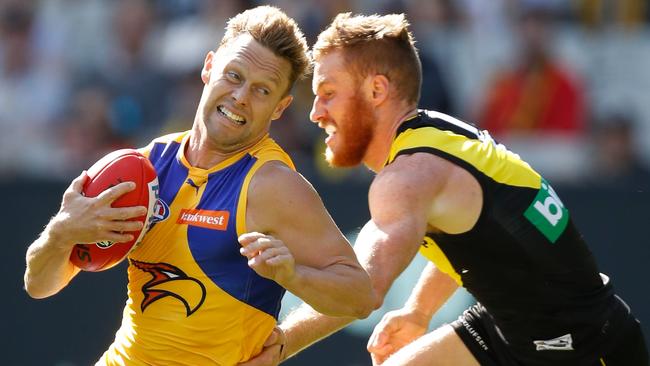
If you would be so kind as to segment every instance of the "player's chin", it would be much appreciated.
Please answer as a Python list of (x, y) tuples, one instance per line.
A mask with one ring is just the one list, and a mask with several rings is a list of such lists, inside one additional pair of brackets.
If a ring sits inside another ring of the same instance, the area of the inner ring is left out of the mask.
[(325, 159), (331, 167), (344, 168), (349, 168), (358, 166), (361, 163), (362, 159), (361, 157), (354, 156), (345, 152), (334, 152), (334, 150), (328, 147), (325, 152)]

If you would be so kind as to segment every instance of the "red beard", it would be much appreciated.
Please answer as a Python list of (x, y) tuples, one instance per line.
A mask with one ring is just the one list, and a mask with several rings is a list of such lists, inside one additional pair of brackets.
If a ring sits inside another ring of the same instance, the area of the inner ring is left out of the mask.
[(353, 167), (359, 165), (366, 154), (369, 145), (374, 135), (374, 127), (375, 125), (374, 112), (369, 103), (357, 92), (350, 100), (346, 109), (347, 112), (344, 118), (336, 123), (337, 127), (337, 135), (338, 142), (333, 149), (328, 148), (329, 152), (326, 154), (326, 158), (330, 165), (338, 167)]

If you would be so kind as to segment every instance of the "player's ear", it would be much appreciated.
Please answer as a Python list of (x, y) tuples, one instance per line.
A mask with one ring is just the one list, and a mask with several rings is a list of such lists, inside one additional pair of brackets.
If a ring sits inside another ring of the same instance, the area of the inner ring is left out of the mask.
[(388, 79), (385, 75), (381, 74), (370, 75), (368, 82), (369, 98), (374, 106), (377, 106), (384, 102), (389, 96), (389, 90), (390, 84)]
[(209, 82), (212, 69), (212, 64), (214, 57), (214, 51), (209, 51), (206, 56), (204, 61), (204, 65), (202, 70), (201, 73), (201, 78), (205, 85)]
[(288, 95), (283, 98), (280, 101), (276, 106), (276, 107), (272, 115), (271, 120), (275, 120), (279, 119), (284, 111), (291, 103), (293, 99), (293, 95)]

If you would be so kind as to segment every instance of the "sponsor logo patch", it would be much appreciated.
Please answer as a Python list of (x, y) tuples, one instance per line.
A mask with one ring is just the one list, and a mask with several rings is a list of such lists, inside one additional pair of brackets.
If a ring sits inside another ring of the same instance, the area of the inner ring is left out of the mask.
[(569, 219), (569, 213), (551, 186), (543, 179), (537, 195), (530, 206), (525, 211), (524, 215), (551, 243), (555, 243), (567, 226)]
[(478, 332), (464, 319), (461, 320), (461, 321), (463, 325), (472, 338), (475, 340), (479, 347), (480, 347), (485, 351), (489, 351), (489, 348), (486, 343)]
[(96, 243), (96, 246), (102, 249), (106, 249), (112, 246), (113, 246), (114, 242), (112, 241), (101, 241)]
[(572, 346), (572, 334), (567, 334), (562, 336), (555, 338), (547, 340), (539, 340), (533, 341), (536, 347), (536, 351), (548, 351), (546, 350), (555, 351), (571, 351), (575, 349)]
[(229, 219), (229, 211), (198, 210), (194, 209), (182, 209), (177, 220), (177, 224), (184, 224), (216, 230), (225, 231), (227, 227)]

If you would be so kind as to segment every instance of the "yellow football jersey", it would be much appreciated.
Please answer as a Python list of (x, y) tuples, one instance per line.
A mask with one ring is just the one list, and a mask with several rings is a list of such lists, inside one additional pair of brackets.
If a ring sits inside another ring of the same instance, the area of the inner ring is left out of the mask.
[(140, 246), (130, 254), (128, 272), (128, 299), (124, 308), (122, 324), (116, 335), (114, 342), (96, 365), (234, 365), (260, 352), (264, 342), (276, 324), (284, 289), (274, 282), (261, 277), (248, 267), (246, 258), (240, 254), (238, 236), (246, 231), (246, 206), (248, 185), (255, 171), (267, 161), (278, 160), (295, 169), (288, 155), (268, 136), (250, 149), (230, 158), (207, 170), (190, 166), (184, 155), (189, 133), (185, 132), (158, 138), (142, 150), (156, 168), (159, 181), (158, 198), (150, 229)]

